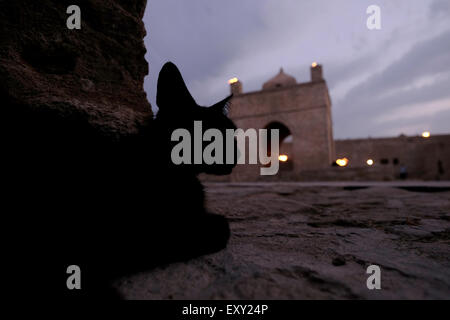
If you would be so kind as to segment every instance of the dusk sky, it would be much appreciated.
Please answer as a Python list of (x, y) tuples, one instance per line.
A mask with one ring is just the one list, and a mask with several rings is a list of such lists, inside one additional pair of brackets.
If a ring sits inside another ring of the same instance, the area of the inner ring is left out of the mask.
[[(155, 111), (156, 80), (160, 69), (167, 60), (177, 64), (191, 92), (198, 103), (207, 106), (220, 100), (229, 94), (228, 78), (238, 77), (242, 81), (245, 92), (260, 90), (264, 82), (275, 75), (281, 67), (300, 82), (310, 81), (310, 64), (315, 60), (323, 65), (325, 78), (329, 86), (333, 107), (334, 136), (339, 139), (361, 137), (396, 136), (400, 134), (415, 135), (427, 130), (433, 133), (450, 133), (450, 0), (347, 0), (343, 1), (257, 0), (188, 0), (149, 0), (144, 20), (147, 29), (146, 46), (150, 73), (145, 82), (145, 89)], [(373, 3), (381, 7), (381, 30), (368, 30), (366, 26), (366, 8)]]

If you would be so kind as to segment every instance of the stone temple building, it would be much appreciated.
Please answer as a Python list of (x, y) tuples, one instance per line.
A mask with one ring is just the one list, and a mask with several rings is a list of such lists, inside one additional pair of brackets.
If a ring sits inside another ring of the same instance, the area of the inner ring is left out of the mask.
[[(288, 177), (298, 176), (301, 171), (323, 169), (328, 168), (335, 159), (335, 151), (332, 128), (331, 109), (331, 102), (327, 86), (322, 74), (322, 66), (315, 63), (311, 67), (311, 81), (306, 83), (297, 83), (295, 78), (286, 74), (282, 68), (276, 76), (264, 83), (261, 91), (244, 93), (242, 83), (236, 79), (230, 80), (231, 91), (234, 96), (229, 116), (235, 123), (237, 127), (245, 130), (249, 128), (262, 129), (279, 129), (280, 137), (280, 154), (287, 156), (280, 163), (280, 175)], [(238, 165), (232, 176), (232, 180), (255, 180), (259, 175), (259, 165)]]
[(250, 128), (259, 129), (279, 129), (280, 137), (280, 170), (276, 176), (260, 176), (260, 165), (238, 165), (230, 176), (218, 178), (207, 177), (208, 180), (249, 181), (291, 180), (298, 181), (329, 180), (393, 180), (401, 178), (436, 180), (450, 180), (450, 135), (429, 135), (414, 137), (402, 136), (393, 138), (333, 140), (332, 104), (321, 64), (313, 63), (310, 69), (310, 81), (305, 83), (297, 83), (296, 79), (280, 69), (279, 73), (263, 84), (262, 90), (253, 92), (244, 92), (242, 83), (236, 78), (229, 81), (231, 91), (234, 95), (229, 115), (238, 127), (246, 130)]

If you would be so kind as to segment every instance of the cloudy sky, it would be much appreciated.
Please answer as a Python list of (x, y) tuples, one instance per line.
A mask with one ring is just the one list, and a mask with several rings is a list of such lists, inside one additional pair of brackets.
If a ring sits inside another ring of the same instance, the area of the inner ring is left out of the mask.
[[(350, 0), (334, 1), (317, 0), (313, 1), (289, 0), (149, 0), (144, 20), (148, 34), (145, 41), (148, 52), (146, 57), (150, 66), (150, 73), (145, 82), (145, 89), (155, 110), (156, 83), (159, 70), (166, 61), (172, 61), (178, 65), (191, 92), (200, 105), (210, 105), (229, 94), (228, 79), (236, 76), (243, 82), (244, 92), (260, 90), (263, 83), (277, 73), (281, 67), (300, 82), (309, 81), (309, 65), (315, 60), (323, 65), (333, 104), (334, 138), (393, 136), (401, 134), (415, 135), (425, 130), (435, 133), (450, 133), (450, 0)], [(369, 31), (366, 26), (366, 9), (371, 3), (381, 7), (381, 30)]]

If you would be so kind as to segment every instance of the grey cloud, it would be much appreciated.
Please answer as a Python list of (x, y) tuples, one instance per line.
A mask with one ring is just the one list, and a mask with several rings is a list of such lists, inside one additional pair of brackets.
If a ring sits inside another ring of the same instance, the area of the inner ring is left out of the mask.
[(400, 59), (394, 62), (381, 73), (372, 76), (367, 81), (356, 87), (347, 95), (346, 102), (361, 102), (369, 94), (380, 93), (407, 85), (417, 78), (442, 72), (450, 69), (450, 30), (430, 40), (424, 41), (414, 47), (404, 56)]
[[(155, 91), (158, 73), (164, 62), (171, 60), (177, 64), (189, 86), (189, 84), (218, 74), (226, 62), (234, 59), (238, 59), (239, 49), (243, 40), (248, 34), (256, 32), (261, 26), (262, 22), (257, 19), (249, 22), (246, 17), (252, 13), (257, 5), (257, 0), (224, 2), (198, 1), (183, 2), (176, 0), (166, 0), (164, 1), (150, 1), (144, 19), (148, 34), (145, 40), (148, 50), (147, 59), (150, 63), (150, 74), (145, 81), (145, 88), (155, 110)], [(157, 29), (151, 26), (157, 26)]]
[[(345, 98), (336, 105), (335, 116), (336, 129), (345, 136), (349, 135), (353, 132), (367, 132), (367, 134), (380, 134), (382, 125), (372, 122), (374, 116), (392, 112), (397, 108), (410, 104), (422, 103), (450, 96), (450, 77), (448, 73), (436, 83), (407, 91), (401, 91), (404, 87), (425, 76), (432, 76), (444, 72), (450, 72), (450, 32), (446, 32), (434, 38), (423, 42), (415, 46), (399, 60), (395, 61), (382, 72), (372, 76), (366, 81), (355, 87), (347, 94)], [(351, 129), (346, 125), (350, 120), (352, 124)], [(386, 96), (382, 95), (389, 92), (392, 94)]]
[(435, 0), (431, 3), (429, 12), (430, 16), (430, 17), (434, 18), (440, 16), (446, 16), (450, 15), (450, 2), (447, 0)]
[[(365, 27), (365, 8), (373, 2), (357, 0), (341, 2), (330, 1), (264, 0), (235, 0), (221, 1), (199, 0), (186, 1), (174, 0), (151, 0), (144, 20), (148, 33), (146, 40), (150, 65), (150, 74), (145, 83), (145, 88), (154, 107), (157, 74), (164, 61), (173, 60), (180, 68), (188, 86), (200, 103), (221, 98), (230, 91), (226, 82), (231, 76), (237, 76), (243, 81), (246, 92), (260, 89), (264, 81), (275, 75), (281, 66), (300, 81), (309, 81), (309, 66), (312, 60), (319, 60), (324, 66), (325, 76), (332, 93), (335, 136), (339, 138), (376, 135), (382, 132), (394, 133), (397, 127), (419, 126), (420, 122), (440, 128), (443, 123), (431, 120), (432, 114), (427, 117), (410, 117), (394, 122), (379, 123), (373, 120), (410, 104), (424, 103), (448, 96), (450, 81), (448, 74), (441, 75), (440, 82), (405, 92), (400, 89), (426, 76), (433, 80), (440, 73), (450, 71), (450, 25), (448, 0), (423, 0), (393, 1), (378, 0), (382, 8), (383, 30), (369, 33)], [(343, 98), (342, 86), (350, 89)], [(368, 79), (362, 83), (355, 83), (359, 78)], [(445, 111), (440, 115), (450, 121)], [(333, 95), (336, 87), (340, 95)]]
[(444, 133), (448, 134), (449, 132), (450, 124), (449, 126), (450, 118), (450, 107), (448, 110), (444, 110), (434, 115), (430, 122), (430, 127), (434, 128), (433, 133), (434, 131), (434, 134), (438, 133), (439, 134), (444, 134)]

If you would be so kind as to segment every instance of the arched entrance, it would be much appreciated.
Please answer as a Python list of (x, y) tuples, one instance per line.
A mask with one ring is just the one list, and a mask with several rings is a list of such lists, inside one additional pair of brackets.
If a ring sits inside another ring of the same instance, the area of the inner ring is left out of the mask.
[[(284, 171), (293, 170), (293, 153), (292, 149), (293, 139), (291, 132), (287, 126), (282, 123), (277, 121), (274, 121), (265, 126), (268, 131), (267, 139), (269, 140), (271, 136), (271, 132), (270, 131), (275, 129), (279, 130), (279, 154), (280, 170)], [(268, 154), (272, 153), (270, 149), (271, 145), (270, 141), (267, 141), (268, 150)]]

